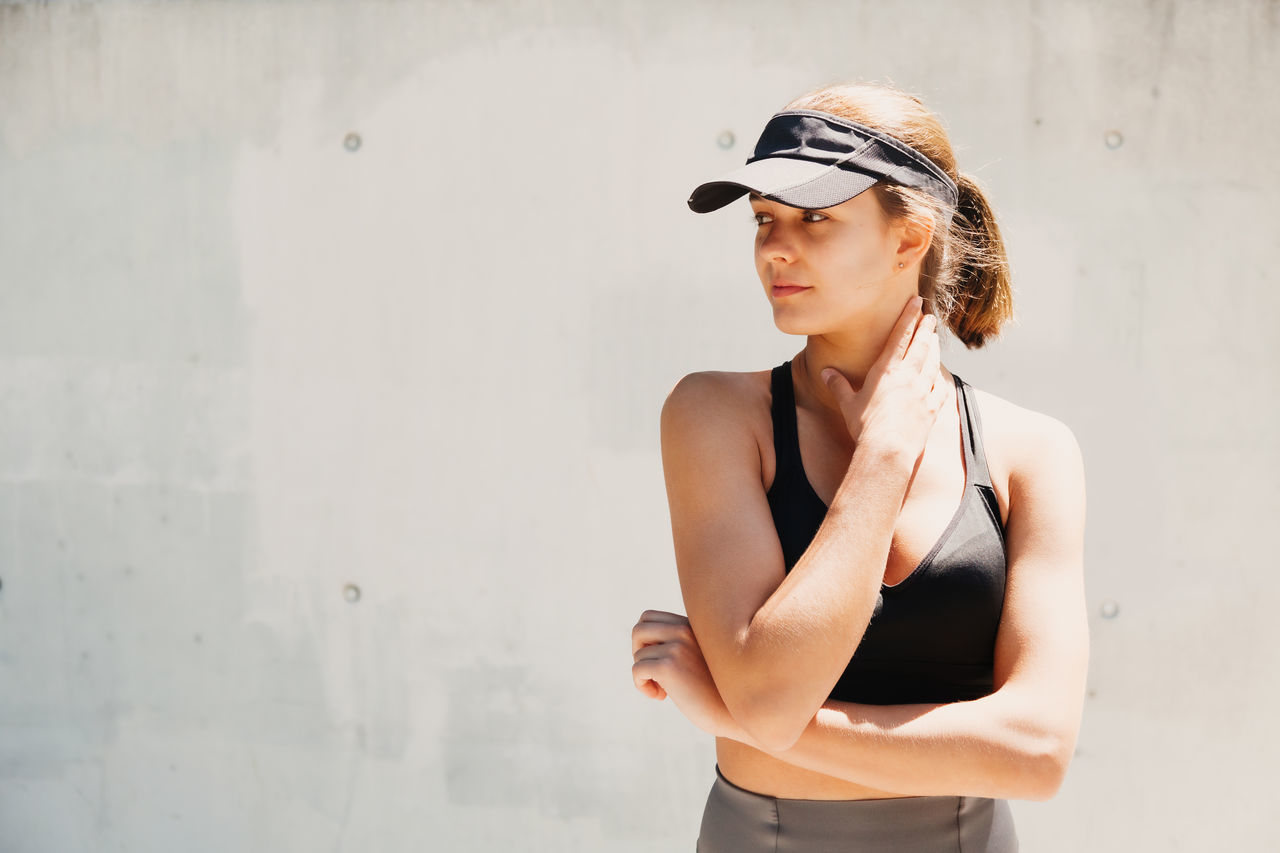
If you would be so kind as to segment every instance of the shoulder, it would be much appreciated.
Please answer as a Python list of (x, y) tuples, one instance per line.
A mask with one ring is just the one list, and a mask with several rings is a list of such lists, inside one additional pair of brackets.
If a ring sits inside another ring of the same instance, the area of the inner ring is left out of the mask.
[(1062, 421), (1050, 415), (1024, 407), (984, 390), (975, 388), (977, 406), (981, 417), (985, 444), (997, 445), (1013, 461), (1025, 464), (1044, 454), (1079, 456), (1080, 450), (1073, 431)]
[(714, 422), (721, 425), (734, 424), (749, 426), (758, 419), (762, 410), (767, 417), (770, 400), (770, 372), (765, 370), (746, 372), (716, 371), (701, 371), (687, 374), (678, 381), (668, 394), (663, 404), (661, 417), (664, 425), (687, 422)]
[(1011, 506), (1036, 494), (1052, 493), (1056, 499), (1069, 500), (1077, 494), (1083, 500), (1084, 472), (1082, 454), (1076, 437), (1069, 426), (1056, 417), (1021, 406), (989, 392), (974, 388), (981, 420), (984, 446), (993, 480), (1002, 481)]
[(677, 446), (692, 454), (704, 453), (717, 443), (738, 443), (744, 453), (748, 451), (760, 459), (763, 447), (772, 441), (770, 370), (742, 372), (720, 371), (698, 371), (682, 377), (667, 395), (662, 408), (660, 431), (664, 454), (670, 454)]

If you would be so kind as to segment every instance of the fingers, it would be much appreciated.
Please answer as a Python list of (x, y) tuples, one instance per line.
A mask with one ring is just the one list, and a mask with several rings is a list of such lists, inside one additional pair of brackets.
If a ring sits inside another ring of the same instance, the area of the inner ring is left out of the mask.
[(937, 320), (934, 315), (929, 314), (922, 317), (917, 327), (903, 359), (904, 363), (915, 367), (928, 375), (933, 375), (927, 373), (930, 358), (937, 359), (939, 351), (937, 329)]
[(671, 652), (669, 648), (663, 648), (663, 644), (678, 642), (691, 636), (692, 630), (688, 618), (680, 614), (657, 610), (645, 610), (632, 630), (633, 650), (633, 681), (637, 689), (654, 700), (664, 700), (668, 695), (657, 679), (662, 676), (663, 667)]
[(689, 620), (683, 616), (669, 612), (647, 610), (632, 629), (633, 654), (643, 647), (651, 644), (667, 642), (688, 638), (692, 632)]
[(914, 368), (919, 371), (916, 381), (920, 383), (919, 388), (926, 389), (925, 400), (930, 412), (936, 414), (940, 409), (947, 396), (947, 383), (943, 382), (940, 366), (940, 343), (937, 317), (931, 314), (922, 318), (903, 362), (904, 368)]
[(664, 699), (667, 694), (656, 679), (662, 677), (662, 659), (655, 659), (637, 660), (633, 665), (633, 682), (637, 689), (649, 697), (659, 700)]
[(922, 315), (922, 299), (917, 295), (908, 300), (887, 340), (878, 361), (885, 362), (902, 359), (906, 353), (914, 335), (916, 327)]
[(641, 614), (640, 621), (650, 620), (668, 622), (681, 622), (688, 624), (689, 621), (686, 616), (676, 613), (657, 610), (646, 610)]
[(680, 652), (679, 647), (666, 643), (654, 643), (640, 648), (633, 653), (633, 682), (639, 690), (652, 698), (663, 699), (667, 694), (660, 682), (666, 679), (673, 656), (679, 656)]
[(931, 409), (936, 412), (940, 412), (948, 397), (950, 383), (942, 381), (941, 373), (939, 370), (939, 377), (929, 395), (928, 402)]
[(935, 383), (940, 375), (940, 337), (937, 330), (937, 318), (930, 315), (933, 321), (932, 326), (932, 333), (928, 335), (927, 351), (924, 364), (924, 374), (930, 378)]
[(832, 393), (841, 409), (847, 411), (856, 393), (846, 377), (835, 368), (825, 368), (821, 373), (821, 377)]

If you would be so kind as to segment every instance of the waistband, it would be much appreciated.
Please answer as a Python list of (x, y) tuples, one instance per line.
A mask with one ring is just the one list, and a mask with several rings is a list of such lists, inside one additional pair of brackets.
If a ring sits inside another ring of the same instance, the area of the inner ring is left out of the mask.
[(968, 853), (1009, 853), (1019, 848), (1009, 806), (1006, 800), (967, 796), (915, 796), (852, 800), (831, 800), (776, 797), (741, 788), (725, 778), (717, 763), (715, 779), (704, 814), (699, 850), (714, 852), (733, 849), (738, 851), (771, 850), (784, 838), (790, 851), (829, 850), (832, 842), (838, 841), (842, 849), (874, 851), (964, 851)]

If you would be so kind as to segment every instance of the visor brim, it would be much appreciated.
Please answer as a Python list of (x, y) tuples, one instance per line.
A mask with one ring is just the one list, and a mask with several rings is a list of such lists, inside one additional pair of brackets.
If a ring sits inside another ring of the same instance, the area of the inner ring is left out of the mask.
[(749, 192), (754, 192), (766, 198), (789, 206), (806, 209), (822, 209), (845, 202), (868, 189), (880, 180), (879, 176), (811, 161), (785, 157), (766, 157), (743, 166), (715, 181), (704, 183), (695, 188), (688, 201), (690, 209), (698, 213), (711, 212), (727, 205)]

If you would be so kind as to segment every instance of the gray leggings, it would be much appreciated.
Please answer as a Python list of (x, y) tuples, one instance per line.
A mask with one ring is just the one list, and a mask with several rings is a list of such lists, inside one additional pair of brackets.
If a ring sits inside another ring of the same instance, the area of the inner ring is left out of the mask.
[(697, 853), (809, 853), (843, 851), (869, 853), (1017, 853), (1018, 843), (1009, 806), (1006, 800), (964, 796), (925, 796), (862, 800), (822, 800), (779, 798), (750, 791), (732, 784), (723, 775), (716, 764), (716, 778), (708, 795), (696, 848)]

